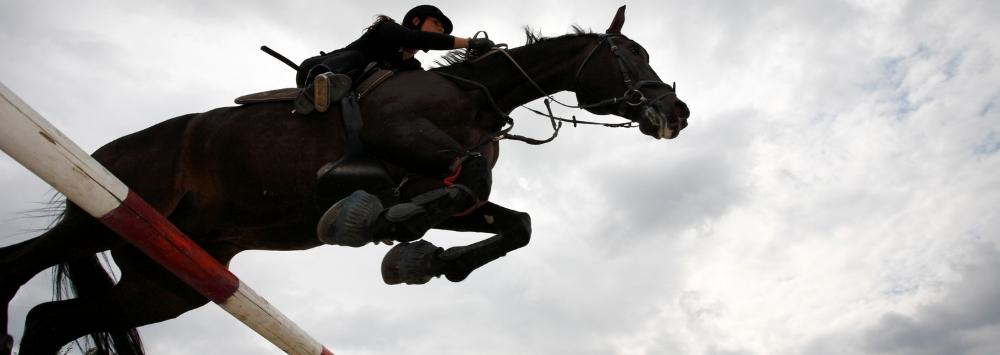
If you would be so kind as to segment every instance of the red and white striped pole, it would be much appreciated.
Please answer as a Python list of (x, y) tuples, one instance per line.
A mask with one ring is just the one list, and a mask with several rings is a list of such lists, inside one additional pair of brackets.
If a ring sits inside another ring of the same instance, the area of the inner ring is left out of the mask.
[(242, 282), (224, 266), (195, 243), (102, 166), (20, 99), (0, 82), (0, 148), (55, 188), (76, 204), (137, 247), (199, 292), (281, 349), (290, 354), (315, 355), (332, 353)]

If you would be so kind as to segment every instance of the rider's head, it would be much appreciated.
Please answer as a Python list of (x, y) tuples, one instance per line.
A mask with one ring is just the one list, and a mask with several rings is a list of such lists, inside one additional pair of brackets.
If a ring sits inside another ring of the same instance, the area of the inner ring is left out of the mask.
[(453, 28), (452, 24), (449, 18), (442, 13), (437, 7), (430, 5), (419, 5), (408, 11), (403, 18), (402, 25), (411, 29), (417, 30), (450, 34)]

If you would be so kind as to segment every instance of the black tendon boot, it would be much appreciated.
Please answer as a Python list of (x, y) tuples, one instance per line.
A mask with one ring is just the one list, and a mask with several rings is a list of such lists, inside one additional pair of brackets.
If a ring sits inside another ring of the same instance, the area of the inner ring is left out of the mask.
[(322, 216), (317, 228), (318, 239), (328, 244), (360, 247), (376, 240), (393, 240), (407, 242), (421, 238), (429, 229), (457, 213), (476, 206), (479, 201), (465, 185), (456, 184), (451, 186), (433, 190), (417, 196), (410, 201), (384, 209), (377, 197), (362, 190), (356, 191), (351, 195), (337, 203)]
[(415, 197), (409, 202), (396, 205), (385, 211), (383, 223), (376, 223), (374, 233), (376, 240), (393, 240), (403, 242), (407, 242), (419, 239), (431, 228), (456, 214), (464, 212), (478, 205), (479, 201), (468, 187), (460, 184), (456, 184), (451, 186), (432, 190)]

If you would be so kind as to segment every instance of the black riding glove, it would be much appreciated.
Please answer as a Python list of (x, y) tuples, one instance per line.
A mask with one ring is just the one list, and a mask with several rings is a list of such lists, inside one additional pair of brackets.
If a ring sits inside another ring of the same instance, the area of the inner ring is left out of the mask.
[(492, 49), (495, 45), (494, 42), (487, 38), (471, 38), (468, 43), (468, 49), (472, 51), (480, 54), (485, 53)]

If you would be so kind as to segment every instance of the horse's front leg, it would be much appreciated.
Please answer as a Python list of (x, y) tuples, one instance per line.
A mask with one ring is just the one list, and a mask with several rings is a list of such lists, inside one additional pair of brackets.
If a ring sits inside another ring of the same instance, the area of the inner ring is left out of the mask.
[(491, 233), (496, 233), (492, 237), (470, 245), (450, 248), (445, 250), (423, 240), (397, 245), (386, 254), (382, 264), (383, 279), (388, 284), (424, 284), (432, 278), (443, 275), (452, 282), (462, 281), (474, 270), (505, 255), (509, 252), (527, 245), (531, 235), (530, 217), (527, 213), (511, 210), (492, 203), (488, 203), (467, 215), (452, 218), (436, 226), (435, 229)]
[[(447, 151), (424, 149), (429, 154), (414, 154), (424, 156), (420, 161), (451, 161), (439, 170), (437, 175), (423, 175), (437, 181), (436, 185), (445, 187), (434, 188), (412, 197), (409, 201), (390, 206), (386, 208), (376, 196), (364, 190), (358, 190), (335, 204), (321, 217), (317, 229), (318, 238), (327, 244), (356, 247), (364, 246), (375, 241), (386, 240), (408, 242), (420, 239), (426, 232), (454, 216), (465, 215), (477, 209), (488, 200), (492, 183), (490, 162), (479, 152), (462, 153)], [(441, 155), (433, 159), (426, 156)]]

